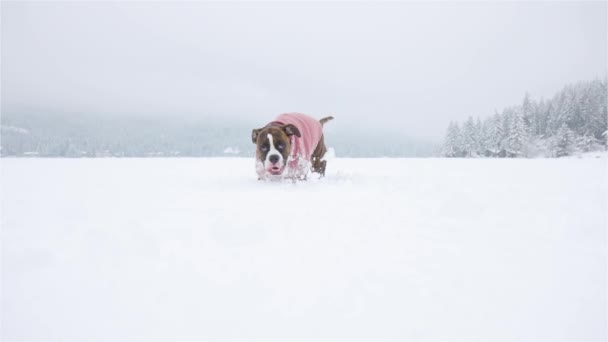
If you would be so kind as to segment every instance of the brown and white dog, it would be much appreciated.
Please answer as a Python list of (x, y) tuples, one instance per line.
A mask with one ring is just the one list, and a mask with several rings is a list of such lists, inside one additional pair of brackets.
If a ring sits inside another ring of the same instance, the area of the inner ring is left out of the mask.
[(300, 113), (287, 113), (280, 115), (267, 125), (252, 131), (252, 141), (256, 146), (256, 171), (259, 179), (279, 179), (283, 178), (296, 179), (305, 179), (309, 171), (318, 173), (324, 177), (327, 162), (322, 158), (327, 151), (322, 130), (324, 124), (334, 118), (330, 116), (319, 120)]

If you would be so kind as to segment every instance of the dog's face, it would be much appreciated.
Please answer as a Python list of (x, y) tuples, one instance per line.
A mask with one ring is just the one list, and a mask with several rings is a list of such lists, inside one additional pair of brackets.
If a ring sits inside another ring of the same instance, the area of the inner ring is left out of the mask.
[(284, 171), (287, 165), (287, 161), (291, 152), (291, 136), (301, 137), (299, 130), (293, 125), (289, 124), (287, 125), (273, 125), (262, 128), (252, 130), (252, 141), (256, 146), (256, 158), (258, 165), (258, 173), (264, 172), (273, 176), (281, 175)]

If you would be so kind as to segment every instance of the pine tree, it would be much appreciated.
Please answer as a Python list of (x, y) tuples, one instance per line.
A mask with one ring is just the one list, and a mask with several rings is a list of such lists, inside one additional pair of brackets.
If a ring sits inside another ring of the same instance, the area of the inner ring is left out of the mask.
[(446, 157), (457, 157), (461, 155), (460, 146), (460, 131), (459, 127), (457, 123), (452, 121), (449, 125), (446, 133), (446, 137), (444, 143), (442, 151), (442, 155)]
[(526, 126), (522, 110), (516, 110), (513, 116), (508, 141), (508, 151), (511, 156), (516, 157), (527, 157), (528, 131)]
[(602, 133), (606, 130), (608, 123), (606, 83), (606, 81), (595, 80), (590, 84), (584, 97), (584, 101), (581, 105), (581, 112), (583, 119), (583, 127), (582, 131), (584, 135), (591, 135), (599, 141), (604, 141), (602, 138)]
[(557, 132), (563, 123), (564, 113), (563, 115), (566, 99), (565, 91), (563, 90), (556, 94), (553, 98), (550, 103), (548, 117), (548, 135), (553, 136), (557, 135)]
[(543, 99), (541, 98), (540, 103), (536, 106), (537, 128), (537, 133), (536, 135), (540, 137), (544, 137), (547, 133), (548, 114), (549, 114), (551, 104)]
[(503, 137), (500, 143), (500, 149), (504, 153), (500, 153), (505, 157), (509, 156), (510, 152), (510, 139), (512, 127), (512, 123), (514, 120), (514, 108), (504, 108), (502, 115), (501, 120), (503, 131)]
[(465, 157), (471, 157), (475, 155), (476, 146), (475, 137), (476, 133), (475, 132), (475, 124), (473, 118), (470, 116), (465, 123), (462, 132), (462, 151)]
[(526, 92), (521, 108), (524, 120), (528, 128), (528, 135), (533, 136), (537, 134), (537, 129), (538, 125), (535, 114), (535, 107), (534, 103), (530, 99), (530, 95)]
[(493, 156), (491, 151), (492, 147), (492, 139), (494, 128), (493, 121), (493, 117), (490, 117), (483, 120), (481, 134), (481, 144), (480, 142), (481, 150), (481, 155), (488, 157)]
[(473, 139), (475, 143), (475, 154), (478, 156), (483, 156), (485, 152), (484, 143), (484, 135), (483, 126), (480, 118), (478, 117), (477, 117), (475, 122)]
[(552, 122), (552, 131), (555, 135), (561, 127), (564, 122), (569, 126), (574, 126), (575, 124), (576, 103), (577, 99), (576, 92), (573, 85), (569, 85), (564, 88), (558, 95), (555, 106), (555, 110), (554, 115)]
[(557, 132), (556, 136), (554, 138), (554, 153), (556, 157), (568, 156), (572, 153), (574, 140), (572, 132), (566, 123), (563, 123)]
[(504, 135), (503, 122), (501, 115), (496, 112), (494, 116), (491, 121), (491, 129), (492, 129), (489, 141), (488, 142), (488, 150), (490, 151), (491, 155), (496, 157), (500, 155), (502, 150), (501, 144), (504, 139)]

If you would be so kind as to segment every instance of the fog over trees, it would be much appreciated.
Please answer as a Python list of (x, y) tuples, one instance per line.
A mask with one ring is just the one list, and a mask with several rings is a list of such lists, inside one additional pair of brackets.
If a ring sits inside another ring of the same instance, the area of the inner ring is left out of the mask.
[[(197, 119), (190, 117), (181, 117), (177, 118), (159, 117), (110, 116), (81, 114), (48, 114), (41, 112), (2, 114), (1, 148), (1, 156), (30, 157), (199, 157), (240, 156), (249, 157), (254, 155), (254, 146), (250, 139), (251, 130), (266, 124), (215, 119)], [(336, 156), (345, 157), (425, 157), (437, 155), (441, 144), (406, 137), (402, 135), (384, 132), (380, 129), (370, 129), (366, 127), (357, 127), (356, 123), (349, 122), (343, 123), (338, 116), (335, 121), (329, 123), (325, 129), (327, 147), (334, 148)]]

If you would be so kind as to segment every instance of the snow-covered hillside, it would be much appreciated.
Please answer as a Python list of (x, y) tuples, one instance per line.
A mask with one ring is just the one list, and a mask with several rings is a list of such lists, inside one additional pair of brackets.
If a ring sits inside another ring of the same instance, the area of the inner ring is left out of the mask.
[(2, 340), (35, 340), (266, 339), (368, 339), (389, 338), (459, 340), (606, 340), (606, 272), (607, 172), (605, 158), (584, 159), (501, 160), (427, 159), (331, 159), (326, 179), (294, 184), (257, 182), (252, 159), (2, 159)]

